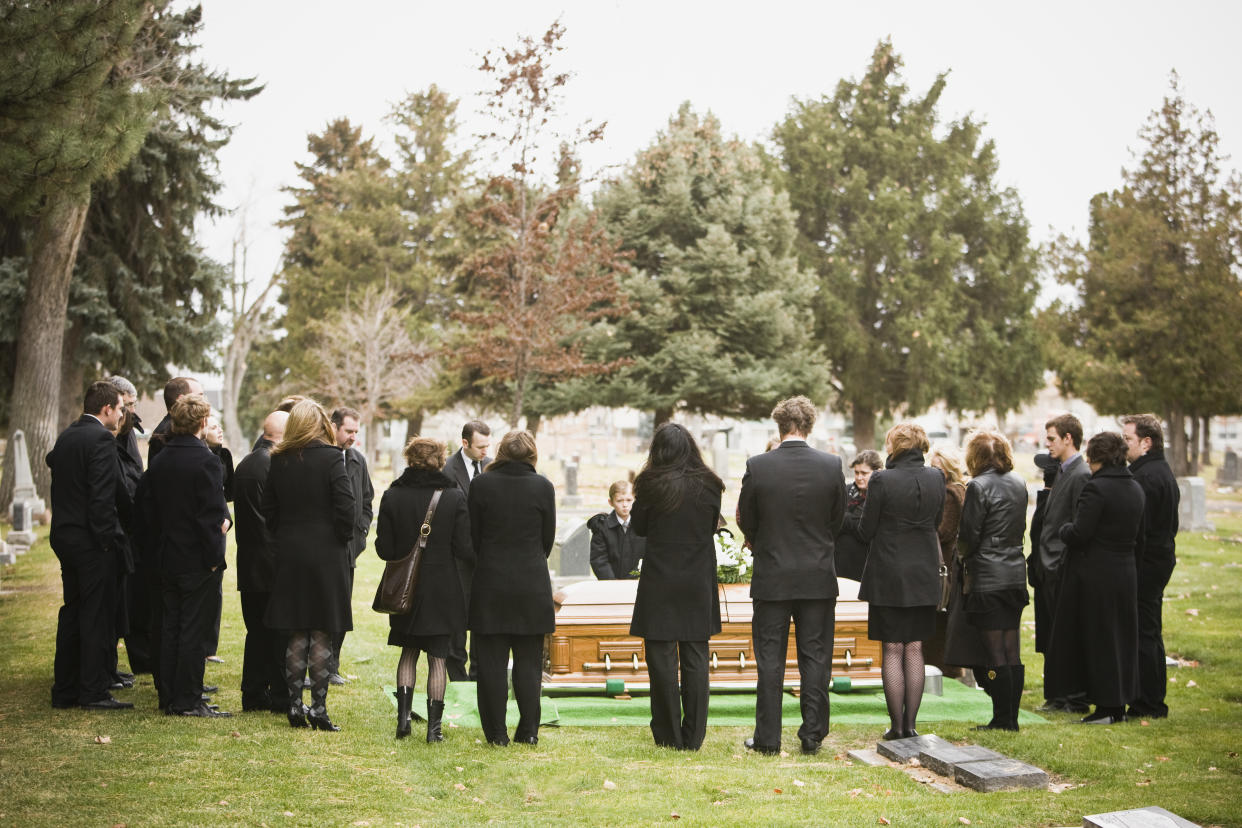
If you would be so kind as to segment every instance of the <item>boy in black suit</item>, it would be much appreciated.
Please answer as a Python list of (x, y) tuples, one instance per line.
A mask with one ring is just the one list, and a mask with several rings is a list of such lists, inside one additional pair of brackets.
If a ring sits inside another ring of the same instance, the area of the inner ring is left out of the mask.
[(611, 580), (634, 579), (645, 549), (645, 538), (639, 537), (629, 530), (630, 511), (634, 502), (632, 483), (627, 480), (618, 480), (609, 487), (609, 504), (614, 510), (610, 513), (600, 513), (588, 520), (587, 526), (591, 533), (590, 565), (598, 580)]

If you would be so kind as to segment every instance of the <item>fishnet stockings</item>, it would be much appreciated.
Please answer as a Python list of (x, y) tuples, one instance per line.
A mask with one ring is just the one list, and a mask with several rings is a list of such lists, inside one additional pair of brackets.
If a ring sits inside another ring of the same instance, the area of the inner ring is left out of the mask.
[(882, 642), (882, 681), (891, 729), (899, 733), (914, 731), (924, 687), (924, 665), (921, 641), (907, 642)]
[[(434, 657), (428, 654), (429, 673), (427, 683), (427, 696), (430, 701), (443, 701), (447, 683), (446, 659)], [(421, 650), (411, 647), (403, 647), (397, 669), (397, 683), (399, 687), (414, 687), (417, 674), (417, 661)]]

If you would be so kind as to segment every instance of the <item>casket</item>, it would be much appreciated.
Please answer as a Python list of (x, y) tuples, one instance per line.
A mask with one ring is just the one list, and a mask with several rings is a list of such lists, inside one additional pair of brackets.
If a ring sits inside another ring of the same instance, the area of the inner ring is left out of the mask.
[[(543, 683), (546, 688), (617, 689), (650, 687), (642, 639), (629, 633), (638, 580), (602, 581), (589, 580), (566, 585), (554, 594), (557, 616), (556, 630), (546, 638)], [(711, 684), (714, 688), (753, 689), (758, 678), (751, 640), (752, 606), (748, 584), (719, 584), (722, 631), (709, 641)], [(858, 582), (838, 578), (840, 594), (837, 600), (831, 670), (834, 689), (843, 690), (853, 685), (879, 685), (881, 657), (880, 642), (866, 638), (867, 604), (857, 598)], [(799, 685), (794, 627), (791, 622), (786, 665), (786, 688), (797, 689)]]

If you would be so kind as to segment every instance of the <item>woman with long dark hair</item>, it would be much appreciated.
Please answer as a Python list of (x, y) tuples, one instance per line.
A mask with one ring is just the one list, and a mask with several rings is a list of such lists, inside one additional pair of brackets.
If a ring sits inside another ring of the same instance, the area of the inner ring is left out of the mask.
[[(352, 536), (355, 516), (355, 499), (328, 415), (316, 401), (301, 400), (292, 407), (283, 438), (271, 451), (271, 463), (261, 507), (275, 545), (275, 576), (264, 624), (288, 634), (285, 674), (290, 700), (289, 718), (290, 726), (339, 731), (329, 718), (326, 707), (334, 634), (352, 629), (348, 544)], [(308, 711), (303, 704), (303, 680), (310, 673), (312, 704)]]
[(651, 728), (656, 745), (697, 751), (705, 737), (709, 694), (708, 639), (721, 630), (714, 543), (724, 483), (704, 462), (692, 435), (680, 424), (665, 423), (654, 433), (647, 461), (635, 481), (635, 500), (631, 520), (633, 531), (646, 538), (646, 550), (640, 575), (630, 634), (642, 637), (650, 680)]
[(1018, 630), (1021, 613), (1029, 600), (1026, 588), (1026, 564), (1023, 551), (1028, 495), (1024, 479), (1013, 471), (1012, 449), (1003, 434), (985, 431), (973, 434), (967, 442), (966, 463), (972, 478), (967, 487), (958, 534), (957, 553), (961, 568), (964, 611), (969, 625), (981, 635), (987, 655), (986, 662), (974, 666), (976, 680), (992, 698), (993, 714), (991, 721), (978, 729), (1018, 730), (1018, 709), (1026, 671), (1020, 660)]
[(860, 536), (872, 541), (858, 596), (868, 602), (868, 638), (882, 642), (882, 680), (891, 726), (884, 736), (885, 740), (917, 735), (916, 720), (924, 688), (925, 668), (922, 643), (934, 635), (940, 591), (938, 569), (940, 559), (938, 533), (944, 506), (946, 486), (943, 472), (925, 465), (924, 454), (931, 448), (925, 430), (916, 423), (900, 423), (887, 432), (885, 446), (887, 457), (885, 468), (872, 475), (860, 525)]
[(544, 636), (555, 630), (555, 612), (547, 560), (555, 539), (555, 497), (553, 484), (534, 470), (538, 455), (534, 437), (527, 431), (511, 431), (502, 438), (495, 459), (469, 484), (468, 501), (472, 539), (477, 559), (470, 594), (469, 621), (478, 668), (476, 694), (483, 734), (490, 745), (502, 746), (510, 744), (505, 718), (507, 693), (506, 668), (512, 652), (512, 685), (520, 716), (513, 741), (537, 745), (541, 710), (542, 659)]

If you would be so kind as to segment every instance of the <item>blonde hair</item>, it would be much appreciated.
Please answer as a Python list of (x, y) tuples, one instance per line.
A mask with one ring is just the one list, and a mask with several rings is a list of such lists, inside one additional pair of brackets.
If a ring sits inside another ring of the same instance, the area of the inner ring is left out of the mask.
[(608, 499), (611, 504), (618, 495), (624, 492), (632, 494), (633, 486), (632, 482), (628, 480), (619, 480), (612, 483), (608, 490)]
[(495, 470), (499, 467), (511, 462), (522, 462), (535, 466), (538, 459), (537, 448), (534, 436), (527, 430), (516, 430), (507, 433), (501, 440), (494, 460), (488, 466), (487, 471)]
[(444, 466), (446, 450), (444, 444), (434, 439), (416, 436), (409, 441), (404, 449), (403, 455), (409, 467), (438, 471)]
[(171, 423), (171, 431), (175, 434), (196, 434), (213, 413), (210, 404), (202, 395), (182, 395), (173, 404), (169, 412)]
[(925, 454), (930, 448), (930, 443), (925, 431), (921, 425), (913, 422), (903, 422), (892, 427), (887, 433), (885, 439), (886, 452), (890, 457), (913, 448), (917, 448)]
[(318, 441), (331, 446), (336, 446), (335, 435), (328, 414), (321, 405), (312, 399), (307, 398), (295, 403), (290, 411), (282, 441), (271, 450), (273, 455), (294, 451), (300, 451), (312, 443)]
[(966, 464), (972, 476), (977, 476), (990, 468), (1000, 473), (1007, 473), (1013, 469), (1012, 449), (1008, 440), (1000, 432), (990, 431), (978, 431), (971, 434), (967, 441), (966, 454)]
[(940, 468), (945, 474), (947, 483), (965, 484), (965, 471), (960, 453), (956, 450), (948, 447), (936, 447), (931, 450), (928, 459), (928, 465)]

